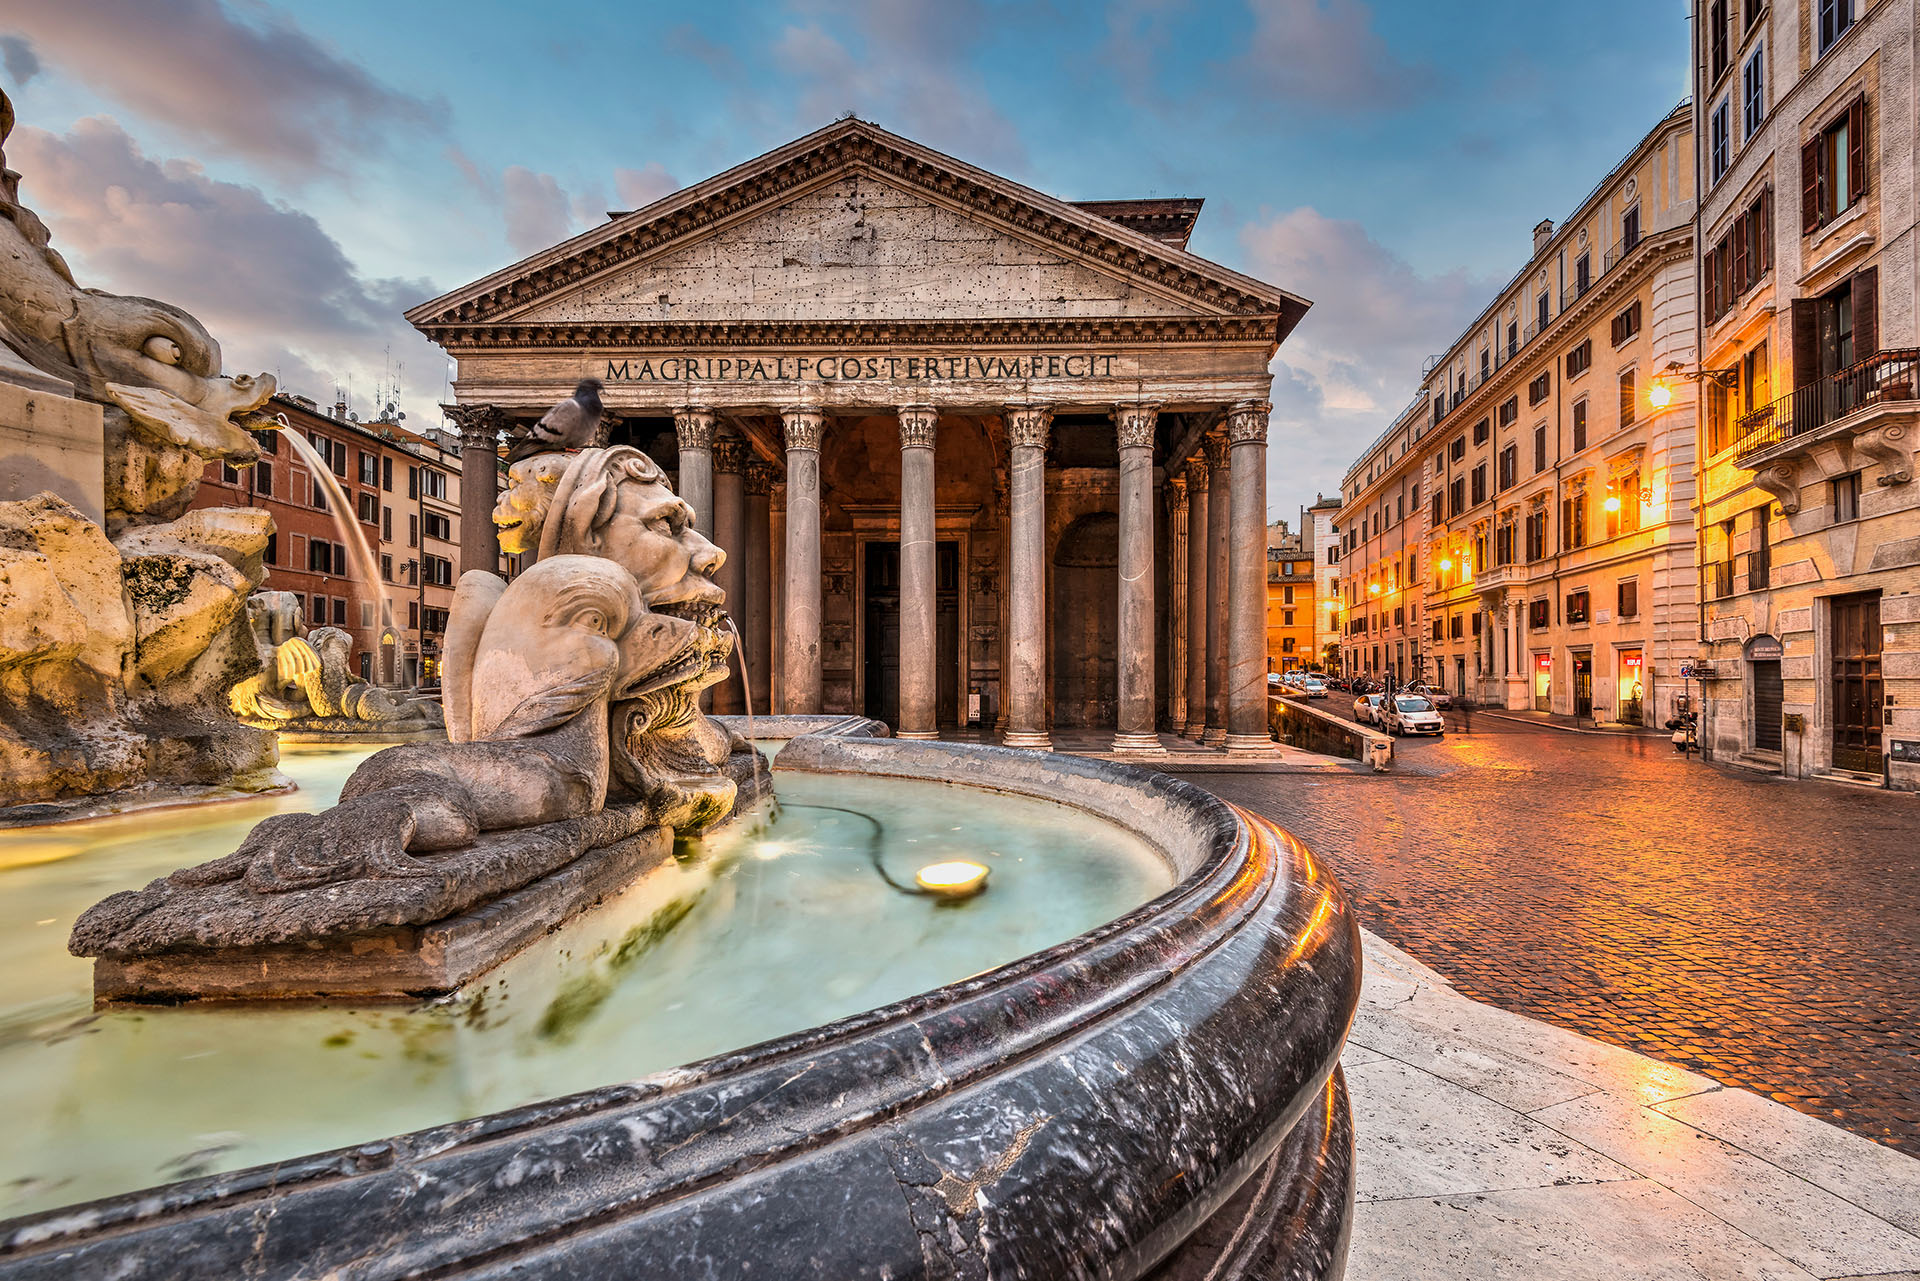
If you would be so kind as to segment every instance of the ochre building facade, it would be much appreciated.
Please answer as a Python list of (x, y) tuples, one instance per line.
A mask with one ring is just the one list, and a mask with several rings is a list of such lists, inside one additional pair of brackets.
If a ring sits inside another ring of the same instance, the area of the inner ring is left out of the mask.
[[(410, 311), (409, 319), (459, 360), (453, 411), (476, 450), (490, 449), (503, 428), (535, 418), (588, 375), (605, 382), (606, 441), (639, 446), (666, 468), (728, 558), (721, 568), (756, 704), (784, 712), (873, 714), (911, 737), (969, 725), (998, 729), (1010, 744), (1047, 747), (1055, 730), (1097, 731), (1121, 751), (1160, 751), (1159, 731), (1187, 732), (1218, 746), (1266, 751), (1266, 437), (1271, 358), (1308, 306), (1302, 299), (1186, 252), (1198, 200), (1062, 202), (855, 120), (845, 120)], [(469, 486), (468, 529), (484, 497)]]

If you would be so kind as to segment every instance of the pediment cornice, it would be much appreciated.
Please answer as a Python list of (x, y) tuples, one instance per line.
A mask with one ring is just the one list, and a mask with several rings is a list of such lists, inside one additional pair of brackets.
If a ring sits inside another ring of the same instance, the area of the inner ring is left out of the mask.
[(435, 342), (513, 322), (516, 315), (618, 269), (709, 234), (846, 173), (864, 173), (946, 203), (1105, 272), (1182, 299), (1215, 317), (1264, 318), (1267, 337), (1283, 340), (1311, 304), (1295, 296), (1056, 199), (905, 140), (863, 121), (845, 120), (407, 311), (407, 319)]

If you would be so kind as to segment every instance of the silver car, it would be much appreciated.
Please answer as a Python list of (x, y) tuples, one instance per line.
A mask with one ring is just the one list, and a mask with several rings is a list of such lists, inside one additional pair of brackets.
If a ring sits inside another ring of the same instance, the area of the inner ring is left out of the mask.
[(1383, 694), (1367, 694), (1357, 697), (1354, 701), (1352, 711), (1354, 721), (1363, 724), (1378, 724), (1378, 717), (1384, 698)]

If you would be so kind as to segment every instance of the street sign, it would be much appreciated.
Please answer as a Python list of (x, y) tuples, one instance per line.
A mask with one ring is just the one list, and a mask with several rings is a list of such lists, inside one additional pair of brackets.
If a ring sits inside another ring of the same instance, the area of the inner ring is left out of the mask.
[(1680, 667), (1680, 674), (1683, 679), (1707, 679), (1713, 677), (1714, 671), (1711, 663), (1695, 659), (1683, 661)]
[(1890, 746), (1891, 761), (1902, 763), (1920, 763), (1920, 741), (1910, 740), (1892, 740)]

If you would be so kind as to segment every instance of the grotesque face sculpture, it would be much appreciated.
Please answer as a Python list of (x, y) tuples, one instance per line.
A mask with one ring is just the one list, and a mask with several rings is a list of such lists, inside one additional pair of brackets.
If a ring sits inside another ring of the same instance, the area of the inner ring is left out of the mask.
[(561, 553), (607, 557), (626, 569), (640, 585), (647, 609), (692, 621), (701, 628), (707, 664), (695, 683), (704, 686), (724, 679), (733, 638), (722, 630), (724, 593), (712, 578), (724, 560), (724, 553), (693, 528), (693, 510), (673, 493), (660, 469), (643, 453), (624, 446), (564, 455), (548, 454), (522, 460), (510, 469), (508, 488), (492, 514), (503, 549), (511, 553), (537, 549), (541, 559)]

